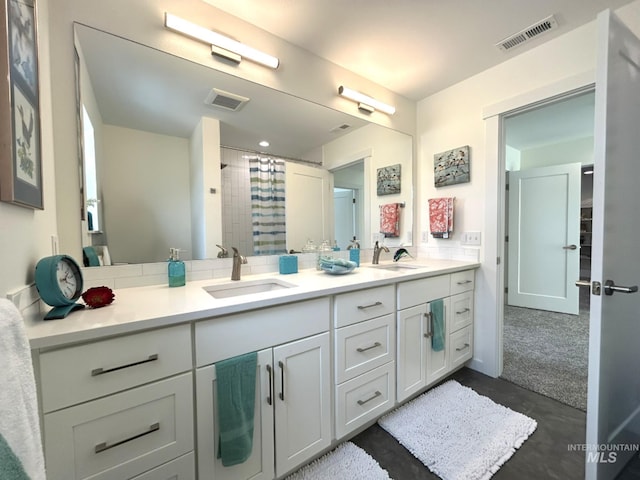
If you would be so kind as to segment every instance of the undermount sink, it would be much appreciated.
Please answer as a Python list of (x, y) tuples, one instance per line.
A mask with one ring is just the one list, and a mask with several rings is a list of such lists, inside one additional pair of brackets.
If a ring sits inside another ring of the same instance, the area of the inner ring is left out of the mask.
[(394, 271), (400, 272), (403, 271), (412, 270), (422, 268), (426, 268), (426, 266), (422, 265), (396, 263), (395, 263), (393, 264), (385, 264), (371, 265), (371, 267), (379, 269)]
[(216, 285), (211, 285), (202, 288), (214, 298), (227, 298), (258, 293), (274, 291), (289, 288), (297, 286), (296, 285), (273, 278), (246, 281), (241, 281)]

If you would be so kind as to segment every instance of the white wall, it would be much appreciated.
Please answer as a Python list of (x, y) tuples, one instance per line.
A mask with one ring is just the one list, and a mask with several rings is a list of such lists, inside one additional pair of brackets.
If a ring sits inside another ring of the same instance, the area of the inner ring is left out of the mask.
[(576, 139), (560, 142), (554, 144), (521, 150), (521, 170), (532, 168), (557, 165), (580, 162), (583, 165), (593, 164), (593, 144), (594, 140), (592, 136), (586, 138)]
[[(4, 296), (33, 282), (35, 265), (40, 258), (52, 254), (52, 236), (57, 236), (56, 209), (56, 196), (52, 128), (53, 123), (50, 68), (51, 64), (49, 45), (45, 42), (41, 42), (39, 48), (40, 110), (42, 171), (44, 198), (44, 210), (34, 210), (0, 201), (0, 259), (3, 269), (0, 279), (0, 296)], [(49, 33), (48, 20), (50, 9), (46, 1), (38, 2), (38, 16), (39, 34), (46, 39)], [(66, 188), (74, 188), (77, 194), (77, 184), (69, 180)]]
[[(458, 242), (462, 231), (496, 230), (499, 220), (495, 207), (488, 208), (486, 201), (495, 194), (487, 191), (487, 183), (495, 182), (496, 178), (487, 178), (487, 171), (493, 171), (498, 161), (497, 154), (492, 148), (489, 158), (486, 153), (484, 112), (486, 108), (581, 73), (592, 71), (595, 67), (596, 32), (595, 21), (511, 59), (505, 58), (505, 62), (420, 101), (417, 109), (418, 153), (416, 176), (418, 180), (417, 208), (419, 213), (416, 227), (424, 231), (428, 223), (426, 200), (434, 196), (456, 196), (455, 236), (451, 240), (429, 239), (429, 243), (445, 248)], [(489, 248), (484, 243), (479, 254), (483, 264), (477, 275), (477, 293), (474, 367), (489, 374), (497, 374), (497, 354), (496, 349), (497, 319), (486, 312), (494, 311), (496, 300), (495, 283), (496, 257), (487, 258), (486, 251), (495, 252), (495, 244)], [(463, 145), (471, 145), (471, 183), (436, 189), (433, 185), (433, 154)], [(636, 1), (619, 10), (620, 15), (636, 32), (640, 32), (640, 1)]]
[[(364, 235), (369, 235), (362, 247), (369, 247), (378, 239), (382, 241), (389, 246), (398, 246), (404, 243), (411, 242), (413, 219), (413, 195), (412, 140), (410, 136), (376, 125), (368, 125), (325, 145), (323, 149), (323, 164), (325, 168), (331, 170), (365, 157), (370, 156), (370, 161), (365, 162), (365, 193), (363, 202), (365, 206), (365, 216), (368, 220), (365, 224)], [(401, 210), (400, 237), (383, 239), (379, 232), (380, 221), (379, 208), (382, 204), (404, 202), (406, 206)], [(401, 164), (401, 193), (392, 195), (377, 196), (376, 181), (377, 169), (397, 164)], [(366, 229), (367, 224), (370, 228), (370, 233)]]
[(186, 250), (184, 258), (189, 258), (191, 246), (191, 227), (189, 213), (189, 140), (104, 124), (103, 130), (104, 161), (109, 166), (103, 170), (102, 185), (102, 208), (107, 241), (112, 261), (118, 263), (156, 262), (167, 260), (170, 246)]

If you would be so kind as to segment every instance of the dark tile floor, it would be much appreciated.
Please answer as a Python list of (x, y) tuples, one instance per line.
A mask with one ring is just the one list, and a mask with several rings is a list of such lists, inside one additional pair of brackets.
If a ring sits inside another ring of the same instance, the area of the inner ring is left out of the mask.
[[(501, 379), (494, 379), (464, 367), (447, 379), (454, 379), (499, 403), (531, 417), (538, 422), (538, 428), (492, 478), (498, 480), (539, 480), (543, 479), (576, 480), (584, 478), (584, 452), (569, 451), (569, 445), (585, 443), (585, 413), (547, 397), (538, 394)], [(375, 458), (394, 480), (428, 480), (440, 478), (432, 473), (376, 423), (351, 440)], [(625, 480), (640, 479), (640, 462), (636, 460), (623, 473), (619, 478)]]

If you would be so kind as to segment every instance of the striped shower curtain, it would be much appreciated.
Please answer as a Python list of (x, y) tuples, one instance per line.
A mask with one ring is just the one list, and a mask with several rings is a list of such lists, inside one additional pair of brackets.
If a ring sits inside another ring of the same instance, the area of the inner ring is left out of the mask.
[(285, 160), (266, 157), (257, 157), (249, 160), (250, 174), (253, 234), (254, 254), (258, 255), (286, 253), (285, 201)]

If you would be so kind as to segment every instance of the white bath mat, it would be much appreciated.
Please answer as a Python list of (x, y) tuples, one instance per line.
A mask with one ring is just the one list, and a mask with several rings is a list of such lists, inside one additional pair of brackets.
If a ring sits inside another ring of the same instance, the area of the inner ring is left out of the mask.
[(386, 470), (382, 469), (376, 461), (363, 450), (351, 442), (345, 442), (332, 451), (290, 475), (284, 480), (387, 480), (391, 480)]
[(455, 381), (449, 381), (424, 394), (380, 419), (378, 423), (435, 474), (446, 480), (485, 480), (490, 478), (515, 452), (536, 429), (538, 423), (531, 418), (500, 405)]

